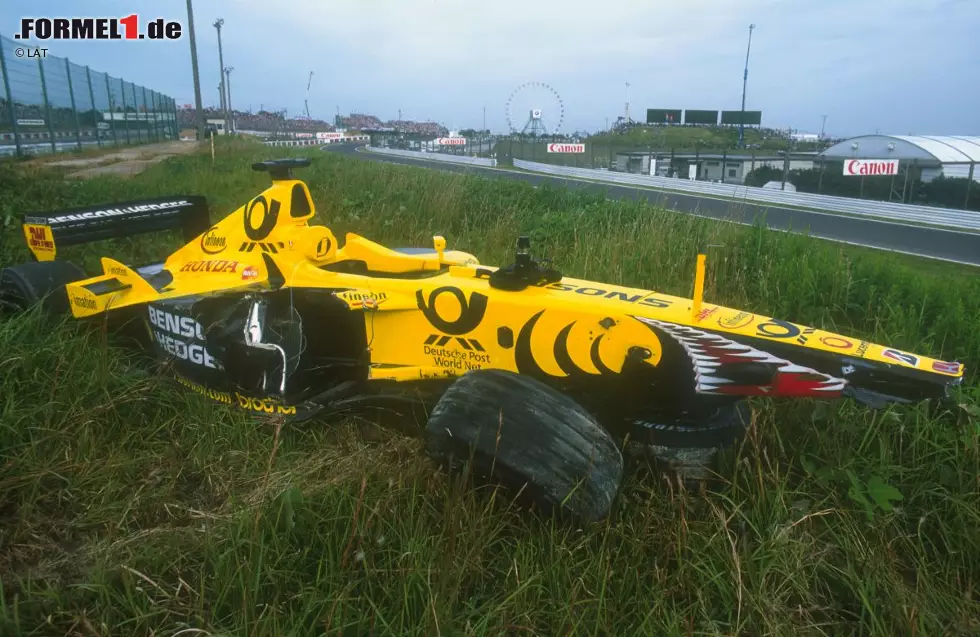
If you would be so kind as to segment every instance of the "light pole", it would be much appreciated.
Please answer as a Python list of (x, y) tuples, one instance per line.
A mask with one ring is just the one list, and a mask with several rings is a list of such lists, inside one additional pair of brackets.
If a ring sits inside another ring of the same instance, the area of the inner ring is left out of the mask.
[(195, 35), (193, 17), (192, 0), (187, 0), (188, 29), (191, 53), (192, 68), (195, 96), (197, 135), (199, 140), (203, 140), (205, 136), (205, 121), (202, 103), (197, 56)]
[(226, 125), (228, 132), (234, 132), (234, 125), (233, 112), (231, 104), (230, 74), (234, 69), (234, 67), (229, 67), (225, 69), (225, 88), (227, 92), (227, 101), (226, 103), (230, 119), (226, 120)]
[[(213, 24), (217, 31), (219, 52), (219, 78), (224, 82), (225, 68), (223, 61), (223, 55), (221, 35), (221, 28), (224, 23), (223, 18), (218, 18)], [(221, 104), (222, 114), (224, 121), (224, 127), (227, 133), (229, 126), (228, 101), (225, 96), (225, 90), (221, 91)], [(227, 89), (226, 83), (223, 89)]]
[(752, 32), (756, 26), (753, 24), (749, 24), (749, 34), (745, 65), (743, 77), (743, 87), (741, 107), (741, 113), (739, 127), (739, 137), (738, 144), (739, 148), (744, 148), (744, 130), (745, 108), (749, 55), (751, 46)]

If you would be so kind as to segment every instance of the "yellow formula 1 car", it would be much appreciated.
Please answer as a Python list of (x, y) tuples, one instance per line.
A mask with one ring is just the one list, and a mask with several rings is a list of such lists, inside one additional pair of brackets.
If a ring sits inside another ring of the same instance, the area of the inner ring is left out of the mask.
[[(76, 318), (138, 319), (143, 344), (169, 363), (184, 386), (230, 406), (298, 419), (362, 407), (401, 418), (425, 417), (431, 455), (452, 468), (466, 458), (477, 474), (523, 484), (538, 502), (561, 506), (593, 519), (605, 514), (617, 489), (623, 461), (619, 446), (624, 438), (659, 447), (716, 448), (736, 439), (747, 423), (745, 396), (852, 398), (870, 404), (940, 398), (963, 377), (963, 366), (777, 319), (703, 302), (704, 259), (700, 256), (693, 299), (567, 277), (531, 257), (527, 240), (520, 238), (514, 264), (499, 268), (481, 265), (473, 255), (447, 249), (445, 239), (436, 235), (431, 248), (392, 249), (351, 233), (341, 243), (328, 228), (310, 224), (316, 212), (307, 186), (289, 172), (310, 160), (290, 159), (257, 163), (252, 169), (269, 172), (273, 185), (212, 226), (204, 198), (191, 196), (131, 202), (24, 217), (24, 235), (36, 260), (0, 272), (0, 299), (19, 308), (43, 300), (51, 309), (69, 309)], [(89, 278), (71, 263), (54, 260), (59, 246), (180, 226), (188, 242), (162, 262), (139, 267), (103, 257), (101, 274)]]

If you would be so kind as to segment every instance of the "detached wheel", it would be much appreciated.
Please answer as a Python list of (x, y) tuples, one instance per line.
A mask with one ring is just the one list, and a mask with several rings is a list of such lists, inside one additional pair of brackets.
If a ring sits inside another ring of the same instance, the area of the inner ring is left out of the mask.
[(732, 446), (742, 439), (751, 421), (751, 410), (746, 400), (719, 403), (706, 400), (701, 404), (674, 414), (650, 414), (645, 417), (631, 420), (630, 424), (631, 450), (638, 451), (640, 455), (666, 466), (691, 485), (711, 477), (711, 468), (719, 450)]
[(619, 488), (623, 471), (623, 457), (613, 438), (576, 402), (546, 385), (529, 377), (501, 370), (477, 370), (464, 375), (450, 386), (433, 409), (426, 426), (428, 453), (437, 463), (451, 471), (458, 472), (468, 464), (474, 478), (519, 490), (532, 502), (548, 512), (562, 512), (587, 521), (598, 521), (607, 516)]
[(751, 411), (747, 401), (743, 400), (719, 403), (706, 402), (672, 414), (659, 414), (655, 412), (631, 419), (629, 428), (631, 439), (639, 443), (668, 447), (705, 449), (727, 447), (739, 441), (744, 435), (747, 428), (751, 421)]
[(66, 261), (50, 261), (48, 262), (31, 262), (8, 267), (0, 270), (0, 314), (13, 314), (25, 311), (40, 303), (47, 312), (54, 314), (64, 314), (70, 312), (70, 307), (65, 289), (65, 284), (86, 278), (86, 274), (76, 264)]

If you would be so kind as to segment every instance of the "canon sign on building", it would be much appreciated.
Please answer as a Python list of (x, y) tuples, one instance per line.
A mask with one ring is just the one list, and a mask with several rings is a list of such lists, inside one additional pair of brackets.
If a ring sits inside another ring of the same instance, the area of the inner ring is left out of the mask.
[(547, 153), (585, 153), (585, 144), (567, 143), (549, 143), (547, 146)]
[(843, 166), (843, 174), (847, 176), (861, 176), (894, 175), (898, 174), (899, 164), (899, 159), (887, 160), (849, 159), (844, 161)]
[(466, 137), (443, 137), (436, 139), (437, 144), (442, 145), (466, 145)]

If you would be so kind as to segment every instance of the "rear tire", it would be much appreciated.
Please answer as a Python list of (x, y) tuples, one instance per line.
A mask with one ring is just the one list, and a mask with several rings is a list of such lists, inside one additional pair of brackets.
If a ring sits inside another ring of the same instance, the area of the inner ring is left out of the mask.
[(465, 374), (449, 387), (430, 414), (426, 428), (428, 454), (444, 468), (457, 473), (468, 465), (473, 477), (479, 481), (493, 482), (520, 491), (523, 497), (548, 512), (564, 513), (586, 521), (598, 521), (607, 516), (618, 491), (623, 471), (623, 457), (614, 439), (575, 401), (533, 378), (502, 370), (479, 370)]
[(0, 270), (0, 314), (12, 314), (26, 311), (40, 303), (44, 310), (52, 314), (65, 314), (71, 312), (65, 288), (66, 284), (86, 278), (85, 272), (71, 261), (48, 261), (23, 263)]

